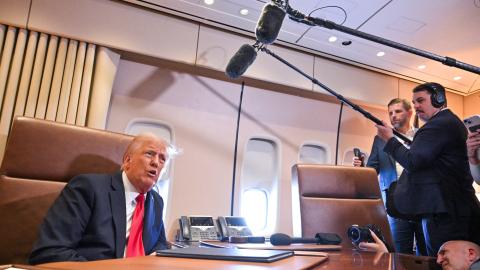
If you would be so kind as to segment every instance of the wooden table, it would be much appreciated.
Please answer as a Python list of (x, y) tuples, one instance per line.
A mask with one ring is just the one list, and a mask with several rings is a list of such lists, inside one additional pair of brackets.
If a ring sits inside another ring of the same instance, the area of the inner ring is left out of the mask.
[(388, 270), (392, 269), (405, 270), (434, 270), (441, 269), (435, 262), (435, 258), (429, 257), (421, 257), (409, 255), (395, 254), (378, 254), (367, 252), (359, 252), (352, 250), (337, 251), (328, 252), (328, 258), (317, 256), (294, 256), (271, 263), (261, 263), (230, 261), (197, 259), (162, 257), (150, 256), (122, 259), (117, 259), (87, 262), (67, 262), (51, 263), (34, 266), (17, 266), (24, 269), (39, 270), (122, 270), (186, 270), (195, 269), (224, 270), (273, 270), (319, 269), (336, 270), (361, 269), (383, 269)]

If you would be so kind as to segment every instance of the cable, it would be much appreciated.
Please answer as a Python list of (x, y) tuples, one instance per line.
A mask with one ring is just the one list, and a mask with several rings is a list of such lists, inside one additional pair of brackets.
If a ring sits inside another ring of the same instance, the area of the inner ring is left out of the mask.
[(238, 145), (238, 140), (240, 124), (240, 120), (242, 111), (242, 106), (243, 96), (245, 84), (243, 81), (241, 85), (241, 90), (240, 94), (239, 103), (237, 114), (237, 122), (235, 140), (234, 150), (233, 171), (232, 187), (231, 194), (231, 198), (230, 215), (233, 216), (234, 214), (234, 196), (235, 192), (236, 172), (237, 157)]
[[(337, 8), (344, 12), (344, 18), (342, 22), (338, 25), (343, 25), (346, 21), (348, 17), (346, 10), (339, 6), (335, 5), (328, 5), (330, 6), (325, 6), (317, 8), (311, 11), (308, 15), (309, 17), (311, 16), (313, 12), (323, 9), (328, 8)], [(311, 26), (294, 42), (297, 43), (315, 26)], [(288, 6), (288, 2), (287, 0), (287, 4)]]

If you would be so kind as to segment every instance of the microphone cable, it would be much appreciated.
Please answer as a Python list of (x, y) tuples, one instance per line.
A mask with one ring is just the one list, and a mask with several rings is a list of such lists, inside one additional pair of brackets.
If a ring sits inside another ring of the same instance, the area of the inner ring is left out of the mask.
[(231, 200), (230, 215), (233, 216), (234, 214), (234, 196), (235, 192), (236, 172), (237, 157), (238, 143), (239, 132), (241, 113), (242, 109), (243, 95), (245, 83), (242, 80), (241, 89), (239, 103), (237, 117), (237, 122), (235, 139), (234, 150), (233, 171), (232, 189), (231, 192)]

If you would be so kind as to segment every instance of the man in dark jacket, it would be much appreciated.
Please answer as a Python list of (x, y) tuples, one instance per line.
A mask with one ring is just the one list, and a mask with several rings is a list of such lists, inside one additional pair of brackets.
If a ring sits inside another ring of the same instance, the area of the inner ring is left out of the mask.
[(467, 133), (462, 121), (447, 108), (445, 90), (439, 83), (426, 83), (416, 87), (413, 91), (413, 102), (416, 113), (425, 123), (416, 133), (409, 149), (393, 137), (392, 129), (385, 125), (377, 125), (379, 137), (386, 141), (384, 151), (394, 158), (404, 169), (393, 196), (393, 200), (396, 210), (400, 213), (421, 218), (428, 255), (435, 256), (443, 243), (450, 240), (472, 240), (474, 229), (472, 225), (473, 216), (479, 211), (479, 204), (472, 186), (473, 180), (470, 173), (467, 155), (466, 143)]

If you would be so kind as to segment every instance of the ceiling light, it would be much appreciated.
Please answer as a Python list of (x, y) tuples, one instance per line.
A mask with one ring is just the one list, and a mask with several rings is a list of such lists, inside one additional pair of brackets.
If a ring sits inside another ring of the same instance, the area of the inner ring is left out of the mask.
[(240, 14), (245, 16), (248, 15), (249, 11), (248, 9), (241, 9), (240, 12)]
[(338, 39), (337, 38), (336, 36), (333, 36), (329, 37), (328, 41), (330, 42), (334, 42)]
[(204, 0), (204, 3), (208, 5), (212, 5), (214, 2), (214, 0)]
[(457, 81), (461, 79), (463, 77), (459, 76), (455, 76), (454, 78), (453, 76), (453, 80)]
[(420, 65), (416, 68), (421, 69), (425, 69), (426, 67), (426, 65)]
[(385, 52), (381, 51), (376, 54), (378, 57), (381, 57), (385, 55)]

